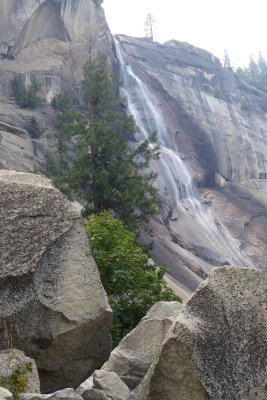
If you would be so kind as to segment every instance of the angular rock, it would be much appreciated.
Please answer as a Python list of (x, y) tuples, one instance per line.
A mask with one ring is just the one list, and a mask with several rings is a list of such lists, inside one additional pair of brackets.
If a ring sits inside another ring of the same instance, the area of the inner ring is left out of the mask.
[(73, 388), (65, 388), (65, 389), (49, 394), (41, 394), (37, 395), (33, 393), (27, 393), (23, 394), (20, 396), (20, 400), (82, 400), (82, 397), (77, 394), (74, 390)]
[[(9, 379), (16, 368), (20, 367), (22, 374), (25, 378), (26, 383), (25, 392), (40, 393), (40, 383), (37, 369), (36, 364), (34, 360), (28, 357), (26, 357), (24, 353), (19, 350), (13, 349), (11, 350), (6, 350), (0, 351), (0, 379), (2, 380)], [(32, 370), (27, 370), (28, 368)]]
[(81, 396), (78, 395), (73, 388), (66, 388), (62, 390), (61, 390), (47, 396), (46, 397), (47, 400), (82, 400)]
[(12, 393), (8, 390), (2, 387), (0, 387), (0, 400), (12, 400)]
[(229, 267), (214, 270), (189, 301), (179, 316), (165, 341), (158, 359), (150, 369), (142, 384), (142, 390), (130, 399), (147, 400), (177, 399), (188, 400), (262, 400), (266, 399), (267, 331), (267, 306), (266, 302), (267, 284), (267, 279), (265, 275), (255, 270)]
[(96, 389), (89, 389), (84, 392), (82, 397), (83, 397), (84, 400), (110, 400), (110, 398), (106, 396), (104, 392), (102, 390)]
[(99, 389), (103, 391), (106, 396), (112, 400), (127, 400), (130, 393), (130, 391), (126, 384), (125, 384), (115, 372), (109, 372), (101, 370), (96, 370), (94, 373), (94, 382), (93, 386), (95, 389)]
[(83, 382), (80, 386), (75, 389), (75, 391), (78, 395), (82, 396), (85, 391), (88, 390), (92, 389), (93, 383), (93, 376), (90, 376), (88, 379)]
[(176, 302), (162, 302), (157, 303), (153, 306), (135, 329), (131, 332), (122, 340), (117, 348), (113, 350), (108, 361), (103, 365), (102, 370), (116, 372), (119, 376), (126, 384), (132, 390), (140, 383), (151, 365), (159, 354), (163, 342), (173, 322), (180, 312), (182, 307), (180, 303)]
[(111, 348), (110, 326), (112, 318), (106, 295), (101, 283), (97, 267), (92, 257), (82, 221), (65, 197), (51, 185), (50, 181), (38, 175), (19, 173), (12, 171), (0, 171), (0, 306), (0, 348), (5, 349), (6, 335), (12, 338), (13, 346), (24, 350), (27, 355), (35, 359), (39, 372), (42, 392), (49, 392), (69, 386), (76, 387), (108, 358)]

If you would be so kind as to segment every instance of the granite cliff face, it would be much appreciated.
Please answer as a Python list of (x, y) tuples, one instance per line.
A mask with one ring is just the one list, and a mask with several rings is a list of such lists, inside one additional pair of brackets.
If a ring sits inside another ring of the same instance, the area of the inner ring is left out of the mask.
[[(1, 10), (0, 25), (0, 47), (2, 57), (18, 53), (22, 49), (39, 39), (50, 37), (65, 41), (71, 41), (79, 39), (83, 34), (89, 30), (93, 31), (97, 23), (103, 26), (105, 19), (103, 13), (100, 7), (102, 1), (92, 0), (23, 0), (1, 0), (0, 5)], [(25, 33), (28, 39), (25, 42)], [(102, 20), (99, 20), (99, 15)]]
[[(51, 108), (48, 104), (55, 94), (67, 92), (78, 106), (82, 102), (83, 95), (81, 90), (82, 68), (91, 51), (92, 57), (99, 52), (106, 54), (111, 69), (115, 62), (112, 47), (112, 39), (100, 1), (83, 0), (0, 0), (0, 132), (2, 139), (0, 145), (0, 167), (19, 171), (30, 172), (37, 170), (45, 171), (45, 152), (53, 150), (53, 137), (55, 129), (55, 120)], [(49, 102), (34, 110), (27, 110), (18, 108), (11, 97), (11, 81), (15, 76), (20, 78), (27, 88), (35, 78), (42, 83), (41, 97)], [(45, 132), (40, 140), (32, 140), (23, 127), (33, 114)]]
[(162, 161), (154, 166), (159, 174), (159, 186), (164, 202), (163, 215), (153, 222), (155, 247), (152, 255), (156, 261), (171, 266), (170, 274), (182, 283), (181, 289), (193, 291), (212, 266), (226, 265), (255, 266), (262, 269), (266, 262), (266, 224), (267, 184), (266, 179), (267, 129), (267, 95), (259, 90), (240, 80), (231, 70), (223, 68), (218, 60), (211, 54), (188, 44), (172, 41), (162, 45), (142, 39), (136, 39), (118, 35), (116, 48), (121, 67), (122, 91), (129, 101), (126, 105), (142, 127), (140, 136), (146, 136), (149, 131), (156, 130), (162, 147)]

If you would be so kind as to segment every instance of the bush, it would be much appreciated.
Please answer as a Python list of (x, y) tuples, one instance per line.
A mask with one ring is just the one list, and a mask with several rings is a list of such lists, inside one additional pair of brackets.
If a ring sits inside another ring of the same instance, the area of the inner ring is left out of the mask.
[(23, 366), (16, 364), (13, 368), (11, 375), (7, 378), (1, 378), (0, 381), (0, 386), (1, 386), (7, 389), (12, 393), (13, 397), (14, 400), (18, 400), (21, 394), (25, 391), (27, 383), (27, 373), (32, 372), (32, 365), (30, 361)]
[(108, 295), (110, 304), (113, 310), (114, 315), (112, 333), (113, 343), (115, 347), (125, 335), (133, 329), (146, 314), (150, 307), (155, 303), (161, 300), (170, 301), (176, 300), (181, 302), (181, 299), (170, 289), (166, 285), (163, 279), (166, 269), (162, 267), (151, 266), (148, 256), (136, 242), (135, 236), (131, 234), (122, 222), (110, 216), (109, 212), (105, 211), (100, 214), (90, 216), (86, 224), (86, 228), (94, 258), (99, 268), (102, 283)]
[(52, 108), (57, 112), (61, 112), (61, 113), (65, 112), (65, 110), (72, 108), (72, 103), (71, 99), (68, 95), (64, 94), (58, 94), (52, 98), (51, 103)]
[(32, 138), (39, 138), (42, 134), (43, 132), (38, 122), (34, 116), (26, 123), (25, 128), (28, 132)]
[(28, 108), (32, 109), (34, 108), (42, 102), (42, 100), (38, 95), (41, 89), (41, 83), (34, 78), (32, 81), (29, 89), (26, 89), (21, 79), (14, 77), (15, 78), (11, 80), (11, 86), (12, 96), (15, 97), (16, 104), (23, 108)]

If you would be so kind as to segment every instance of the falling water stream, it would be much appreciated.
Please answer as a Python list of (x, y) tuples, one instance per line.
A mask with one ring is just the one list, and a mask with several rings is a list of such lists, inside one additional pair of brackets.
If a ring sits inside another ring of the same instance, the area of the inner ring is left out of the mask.
[[(153, 163), (153, 167), (158, 173), (160, 182), (159, 187), (162, 195), (167, 193), (172, 210), (178, 215), (182, 214), (185, 218), (193, 218), (195, 227), (194, 231), (199, 231), (202, 243), (207, 243), (207, 248), (211, 248), (218, 254), (223, 255), (224, 259), (230, 264), (240, 266), (249, 265), (249, 262), (241, 252), (239, 248), (239, 241), (233, 238), (223, 223), (216, 220), (209, 210), (204, 208), (198, 196), (196, 188), (194, 184), (192, 176), (185, 163), (181, 158), (175, 140), (167, 129), (160, 107), (153, 95), (145, 84), (136, 74), (133, 70), (126, 55), (123, 51), (121, 43), (115, 37), (115, 45), (118, 59), (120, 64), (121, 86), (121, 94), (127, 101), (128, 112), (133, 116), (139, 129), (138, 140), (147, 139), (152, 132), (156, 132), (161, 149), (161, 156), (159, 160)], [(206, 258), (209, 259), (208, 253)]]

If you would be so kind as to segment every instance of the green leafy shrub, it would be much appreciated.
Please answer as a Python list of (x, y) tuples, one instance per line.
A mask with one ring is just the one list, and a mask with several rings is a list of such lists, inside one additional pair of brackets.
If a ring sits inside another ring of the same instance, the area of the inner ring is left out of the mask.
[(4, 378), (0, 379), (0, 386), (5, 388), (9, 390), (12, 394), (14, 400), (18, 400), (19, 396), (25, 391), (27, 383), (27, 374), (28, 372), (32, 372), (32, 365), (30, 361), (23, 366), (16, 364), (13, 368), (11, 375), (7, 378)]
[(26, 122), (25, 128), (28, 132), (32, 138), (39, 138), (42, 134), (43, 132), (38, 122), (34, 116), (33, 115), (27, 123)]
[(163, 278), (166, 270), (165, 268), (152, 266), (149, 262), (149, 257), (136, 242), (135, 236), (126, 228), (122, 221), (115, 219), (106, 211), (100, 214), (90, 216), (86, 224), (86, 228), (94, 258), (99, 268), (102, 283), (108, 295), (110, 304), (113, 310), (114, 316), (112, 333), (114, 345), (117, 345), (122, 338), (135, 327), (153, 304), (161, 300), (170, 301), (176, 300), (181, 302), (181, 300), (172, 290), (168, 288)]
[(37, 80), (34, 78), (31, 83), (30, 88), (26, 89), (24, 84), (20, 78), (14, 77), (11, 81), (11, 88), (12, 96), (15, 98), (16, 104), (23, 108), (28, 108), (32, 109), (39, 105), (42, 101), (38, 94), (40, 92), (41, 88), (41, 83)]

